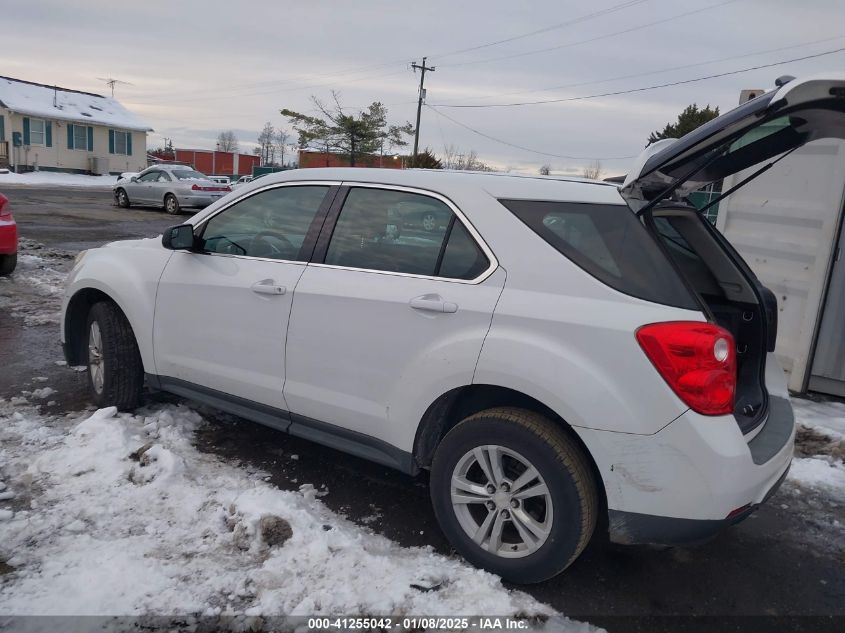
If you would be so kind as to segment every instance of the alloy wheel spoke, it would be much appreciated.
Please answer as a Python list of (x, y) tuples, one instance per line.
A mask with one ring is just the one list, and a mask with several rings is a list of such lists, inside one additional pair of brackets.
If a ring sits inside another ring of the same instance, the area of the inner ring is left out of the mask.
[(502, 542), (502, 534), (505, 520), (502, 512), (494, 511), (495, 516), (491, 530), (489, 541), (487, 547), (488, 551), (495, 554), (501, 548)]
[(486, 447), (478, 447), (473, 450), (473, 454), (489, 483), (498, 486), (498, 482), (495, 478), (488, 457), (489, 457), (487, 452)]
[(494, 521), (499, 514), (494, 510), (489, 512), (482, 523), (477, 528), (473, 536), (473, 540), (476, 544), (481, 545), (489, 534)]
[(529, 464), (526, 469), (513, 483), (511, 487), (511, 492), (515, 493), (539, 477), (539, 472), (534, 467)]
[(538, 546), (539, 538), (529, 530), (527, 528), (523, 523), (518, 514), (514, 512), (512, 515), (512, 521), (521, 538), (530, 551), (534, 549)]
[(548, 488), (545, 483), (540, 482), (528, 488), (526, 488), (514, 494), (513, 497), (519, 499), (525, 499), (549, 494)]
[(452, 485), (454, 489), (452, 493), (453, 501), (460, 503), (481, 503), (490, 499), (490, 496), (484, 486), (470, 481), (463, 477), (455, 474), (452, 479)]
[(513, 510), (511, 514), (515, 523), (517, 522), (521, 523), (523, 527), (530, 531), (537, 538), (542, 539), (547, 536), (549, 528), (535, 520), (535, 519), (521, 508)]

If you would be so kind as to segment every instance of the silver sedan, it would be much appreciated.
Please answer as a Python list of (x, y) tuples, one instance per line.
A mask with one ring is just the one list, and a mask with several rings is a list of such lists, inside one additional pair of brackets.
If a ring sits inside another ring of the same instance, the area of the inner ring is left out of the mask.
[(115, 200), (119, 207), (127, 208), (133, 204), (140, 205), (160, 205), (170, 214), (178, 214), (182, 208), (204, 208), (232, 190), (229, 186), (214, 182), (205, 175), (186, 165), (156, 165), (145, 170), (127, 180), (121, 180), (114, 187)]

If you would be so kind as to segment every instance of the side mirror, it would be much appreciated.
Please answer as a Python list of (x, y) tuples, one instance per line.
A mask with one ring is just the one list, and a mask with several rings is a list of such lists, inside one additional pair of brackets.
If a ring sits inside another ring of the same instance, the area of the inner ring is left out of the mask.
[(195, 245), (194, 227), (190, 224), (184, 224), (167, 228), (162, 235), (162, 245), (166, 248), (172, 250), (193, 250)]
[(130, 182), (134, 182), (133, 183), (138, 181), (138, 177), (137, 176), (133, 176), (130, 178)]

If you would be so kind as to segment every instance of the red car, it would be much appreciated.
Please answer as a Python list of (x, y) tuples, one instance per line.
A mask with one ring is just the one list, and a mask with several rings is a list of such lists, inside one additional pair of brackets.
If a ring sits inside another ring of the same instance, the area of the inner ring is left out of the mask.
[(7, 275), (13, 272), (16, 266), (17, 260), (18, 240), (16, 223), (12, 215), (9, 200), (0, 192), (0, 275)]

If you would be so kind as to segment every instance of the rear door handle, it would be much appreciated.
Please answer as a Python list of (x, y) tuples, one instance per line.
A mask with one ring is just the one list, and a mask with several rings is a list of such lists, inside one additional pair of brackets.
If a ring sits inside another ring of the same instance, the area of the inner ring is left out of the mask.
[(251, 285), (251, 291), (261, 294), (276, 295), (284, 295), (286, 292), (286, 286), (276, 285), (274, 280), (270, 279), (266, 279), (257, 282)]
[(412, 298), (409, 303), (410, 307), (417, 310), (444, 313), (455, 313), (459, 309), (456, 303), (444, 301), (439, 295), (433, 294), (428, 294)]

